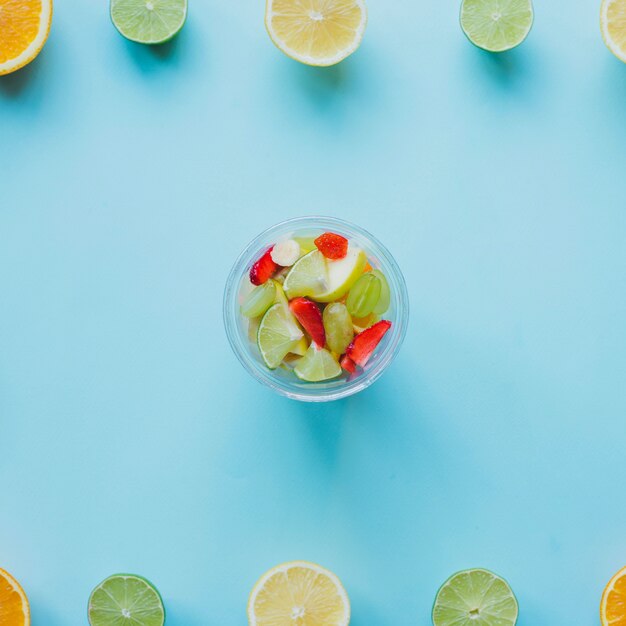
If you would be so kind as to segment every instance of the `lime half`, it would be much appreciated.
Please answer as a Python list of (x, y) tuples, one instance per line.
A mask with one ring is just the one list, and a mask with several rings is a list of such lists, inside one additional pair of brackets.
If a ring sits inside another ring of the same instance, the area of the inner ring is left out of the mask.
[(150, 582), (139, 576), (124, 574), (118, 574), (107, 578), (94, 589), (89, 599), (88, 612), (90, 626), (117, 626), (128, 623), (138, 626), (163, 626), (165, 619), (165, 610), (159, 592)]
[(532, 0), (463, 0), (461, 11), (461, 25), (464, 32), (471, 42), (482, 49), (492, 52), (500, 52), (508, 50), (517, 46), (524, 41), (531, 29), (534, 18)]
[(517, 601), (508, 583), (500, 577), (487, 570), (481, 569), (471, 569), (456, 573), (443, 584), (436, 597), (432, 617), (434, 626), (514, 626), (518, 616), (518, 606)]
[(185, 22), (187, 13), (187, 0), (111, 0), (110, 8), (111, 18), (115, 26), (122, 35), (128, 39), (143, 44), (160, 44), (169, 41), (181, 30)]
[(280, 302), (271, 306), (262, 319), (258, 330), (257, 345), (264, 361), (270, 369), (275, 369), (281, 364), (286, 355), (299, 347), (300, 341), (304, 335), (290, 311)]
[(337, 361), (328, 350), (316, 346), (312, 343), (303, 358), (298, 361), (294, 370), (297, 376), (302, 380), (309, 382), (320, 382), (338, 377), (342, 373), (342, 369)]

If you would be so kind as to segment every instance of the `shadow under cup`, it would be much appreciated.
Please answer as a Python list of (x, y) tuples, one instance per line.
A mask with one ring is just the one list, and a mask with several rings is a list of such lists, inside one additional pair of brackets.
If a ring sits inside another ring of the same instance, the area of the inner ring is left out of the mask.
[[(227, 336), (236, 355), (246, 370), (258, 381), (284, 396), (306, 402), (323, 402), (337, 400), (362, 391), (379, 378), (398, 353), (406, 333), (409, 311), (408, 295), (403, 275), (389, 251), (376, 239), (366, 231), (356, 225), (334, 218), (313, 216), (292, 219), (278, 224), (263, 232), (248, 245), (236, 261), (227, 279), (224, 296), (223, 311)], [(242, 287), (247, 284), (250, 267), (269, 247), (278, 241), (294, 236), (305, 237), (309, 235), (315, 236), (327, 231), (334, 232), (342, 235), (365, 251), (373, 268), (382, 270), (389, 284), (391, 298), (390, 307), (383, 317), (391, 321), (392, 325), (363, 370), (358, 370), (356, 375), (350, 376), (346, 373), (336, 379), (315, 383), (301, 381), (291, 370), (280, 368), (271, 371), (264, 363), (257, 347), (248, 337), (248, 320), (240, 313)]]

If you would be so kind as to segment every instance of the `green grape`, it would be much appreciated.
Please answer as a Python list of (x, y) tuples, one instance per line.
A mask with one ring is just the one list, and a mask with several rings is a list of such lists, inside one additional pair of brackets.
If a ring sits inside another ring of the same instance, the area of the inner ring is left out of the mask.
[(274, 302), (276, 290), (276, 285), (272, 280), (268, 280), (267, 282), (254, 288), (247, 297), (241, 307), (241, 313), (245, 316), (251, 318), (257, 317), (264, 314)]
[(390, 305), (390, 289), (387, 281), (383, 273), (379, 270), (374, 270), (370, 273), (378, 277), (381, 283), (381, 289), (379, 299), (373, 310), (377, 315), (383, 315), (388, 309)]
[(349, 312), (355, 317), (361, 318), (369, 315), (377, 304), (381, 293), (381, 280), (370, 271), (360, 277), (352, 287), (349, 293), (346, 304)]
[(352, 341), (354, 337), (354, 333), (351, 316), (346, 306), (341, 303), (331, 303), (324, 308), (323, 317), (323, 323), (326, 335), (326, 341), (329, 348), (338, 355), (343, 354), (348, 346)]

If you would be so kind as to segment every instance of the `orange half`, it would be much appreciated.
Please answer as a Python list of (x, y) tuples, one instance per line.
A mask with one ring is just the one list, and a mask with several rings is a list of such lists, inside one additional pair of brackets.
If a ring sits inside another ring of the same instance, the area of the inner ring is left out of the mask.
[(605, 588), (602, 597), (600, 610), (600, 614), (602, 626), (626, 626), (626, 566), (611, 579)]
[(0, 624), (3, 626), (30, 626), (30, 612), (28, 600), (23, 590), (17, 581), (6, 571), (0, 569)]
[(46, 42), (50, 28), (52, 16), (52, 0), (0, 0), (0, 75), (8, 74), (21, 68), (36, 58)]

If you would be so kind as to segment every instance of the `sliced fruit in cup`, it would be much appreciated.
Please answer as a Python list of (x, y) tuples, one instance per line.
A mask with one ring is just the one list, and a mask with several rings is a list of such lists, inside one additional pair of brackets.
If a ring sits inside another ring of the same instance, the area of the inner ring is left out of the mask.
[(338, 63), (354, 52), (360, 45), (367, 23), (367, 12), (364, 0), (309, 0), (305, 2), (298, 0), (267, 0), (265, 21), (268, 34), (276, 46), (288, 56), (302, 63), (317, 66), (329, 66)]
[(155, 586), (143, 577), (127, 574), (118, 574), (107, 578), (94, 589), (89, 600), (88, 609), (89, 622), (91, 626), (115, 626), (126, 623), (141, 626), (162, 626), (165, 622), (165, 611), (161, 597)]
[[(237, 325), (240, 336), (256, 347), (237, 353), (242, 359), (250, 358), (249, 367), (256, 377), (260, 359), (270, 370), (277, 370), (270, 379), (281, 391), (291, 385), (297, 389), (289, 397), (299, 398), (305, 387), (300, 381), (311, 383), (311, 393), (317, 396), (325, 393), (340, 396), (342, 384), (350, 384), (363, 375), (363, 388), (377, 376), (378, 360), (375, 356), (392, 325), (390, 320), (382, 320), (379, 311), (395, 320), (398, 306), (407, 296), (393, 293), (385, 273), (393, 270), (393, 264), (384, 264), (387, 254), (384, 248), (374, 248), (369, 257), (368, 237), (363, 234), (353, 240), (333, 232), (309, 227), (301, 230), (291, 229), (277, 233), (276, 241), (263, 237), (240, 262), (241, 269), (236, 269), (239, 280)], [(381, 370), (390, 362), (389, 354), (382, 349)], [(398, 330), (387, 343), (395, 349), (398, 344)], [(392, 285), (403, 288), (402, 277), (391, 274), (394, 278)], [(402, 335), (406, 317), (401, 316), (399, 330)], [(352, 395), (352, 387), (341, 395)], [(308, 252), (304, 251), (308, 246), (314, 247)]]
[(257, 342), (258, 347), (265, 364), (271, 369), (275, 369), (281, 364), (286, 355), (295, 349), (303, 337), (303, 332), (298, 326), (290, 311), (279, 302), (270, 307), (262, 319), (258, 329)]
[(250, 595), (248, 605), (248, 621), (250, 626), (336, 626), (348, 626), (350, 619), (350, 604), (347, 593), (337, 576), (328, 570), (316, 564), (300, 561), (279, 565), (263, 575), (255, 585)]
[(485, 569), (471, 569), (456, 573), (444, 583), (437, 593), (432, 614), (432, 619), (434, 626), (457, 626), (461, 624), (475, 624), (483, 626), (514, 626), (518, 616), (518, 606), (516, 598), (507, 582), (502, 578)]

